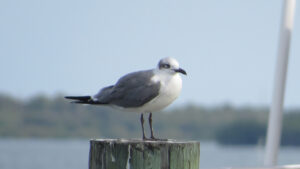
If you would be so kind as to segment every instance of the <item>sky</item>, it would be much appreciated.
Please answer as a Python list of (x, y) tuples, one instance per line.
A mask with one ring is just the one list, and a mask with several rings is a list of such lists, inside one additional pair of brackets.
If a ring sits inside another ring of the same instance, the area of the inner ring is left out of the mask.
[[(181, 67), (187, 71), (188, 75), (183, 77), (183, 89), (181, 95), (173, 105), (190, 103), (206, 105), (230, 104), (239, 106), (248, 105), (263, 105), (269, 106), (271, 102), (282, 7), (282, 0), (265, 1), (259, 0), (229, 0), (225, 1), (215, 0), (204, 1), (196, 0), (177, 1), (173, 0), (155, 0), (147, 1), (129, 0), (125, 1), (117, 0), (108, 1), (92, 0), (43, 0), (1, 0), (0, 5), (0, 92), (24, 99), (40, 94), (53, 96), (60, 92), (69, 95), (80, 95), (95, 94), (100, 88), (113, 84), (124, 74), (138, 70), (155, 68), (161, 58), (170, 56), (176, 58), (179, 62)], [(293, 35), (291, 45), (285, 100), (285, 107), (300, 107), (300, 80), (299, 76), (300, 68), (299, 50), (300, 40), (300, 6), (297, 2)]]

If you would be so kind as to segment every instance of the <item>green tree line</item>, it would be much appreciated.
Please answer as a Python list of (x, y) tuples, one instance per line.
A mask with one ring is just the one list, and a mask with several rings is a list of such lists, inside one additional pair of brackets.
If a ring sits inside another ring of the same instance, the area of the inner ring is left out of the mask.
[[(31, 137), (46, 138), (141, 138), (141, 132), (139, 118), (140, 117), (138, 113), (121, 112), (107, 107), (71, 104), (60, 95), (53, 97), (47, 97), (42, 95), (33, 97), (27, 100), (19, 100), (8, 95), (0, 94), (0, 138), (10, 137), (23, 138)], [(268, 108), (264, 107), (254, 107), (252, 106), (236, 107), (226, 104), (219, 106), (208, 106), (189, 104), (166, 111), (154, 113), (153, 116), (154, 129), (158, 137), (165, 138), (189, 140), (191, 139), (214, 140), (222, 144), (256, 144), (259, 142), (264, 142), (266, 132), (268, 112)], [(281, 145), (300, 145), (300, 109), (285, 111), (284, 117), (282, 137)], [(148, 128), (148, 123), (146, 129), (149, 135)]]

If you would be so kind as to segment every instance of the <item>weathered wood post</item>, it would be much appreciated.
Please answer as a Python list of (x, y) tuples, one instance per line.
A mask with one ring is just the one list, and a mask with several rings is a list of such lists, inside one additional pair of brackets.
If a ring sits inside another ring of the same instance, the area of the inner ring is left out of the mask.
[(89, 169), (199, 169), (200, 143), (195, 141), (181, 142), (173, 140), (161, 141), (152, 141), (115, 139), (98, 139), (90, 141)]

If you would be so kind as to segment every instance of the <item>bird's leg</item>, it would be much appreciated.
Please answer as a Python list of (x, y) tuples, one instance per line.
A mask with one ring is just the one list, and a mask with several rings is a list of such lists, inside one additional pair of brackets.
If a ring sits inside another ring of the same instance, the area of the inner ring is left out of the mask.
[(152, 113), (150, 112), (148, 120), (149, 120), (149, 122), (151, 133), (151, 139), (156, 140), (158, 139), (154, 137), (154, 134), (152, 124)]
[(153, 127), (152, 126), (152, 114), (150, 111), (149, 115), (149, 119), (148, 117), (151, 132), (151, 136), (150, 139), (152, 140), (154, 140), (159, 141), (157, 140), (162, 141), (166, 141), (169, 139), (162, 139), (154, 137)]
[(142, 128), (143, 138), (141, 139), (145, 140), (148, 138), (145, 137), (144, 126), (144, 121), (143, 112), (140, 117), (140, 120)]

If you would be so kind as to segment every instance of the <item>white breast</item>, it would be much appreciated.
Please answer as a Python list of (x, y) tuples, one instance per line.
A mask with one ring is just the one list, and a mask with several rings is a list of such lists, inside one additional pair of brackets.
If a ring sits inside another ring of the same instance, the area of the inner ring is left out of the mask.
[(171, 76), (170, 74), (162, 73), (163, 74), (159, 74), (153, 77), (152, 80), (159, 80), (161, 84), (159, 95), (152, 100), (148, 103), (141, 107), (141, 112), (155, 112), (160, 110), (166, 107), (174, 101), (179, 95), (181, 91), (182, 87), (182, 80), (179, 74), (177, 74), (177, 73)]

